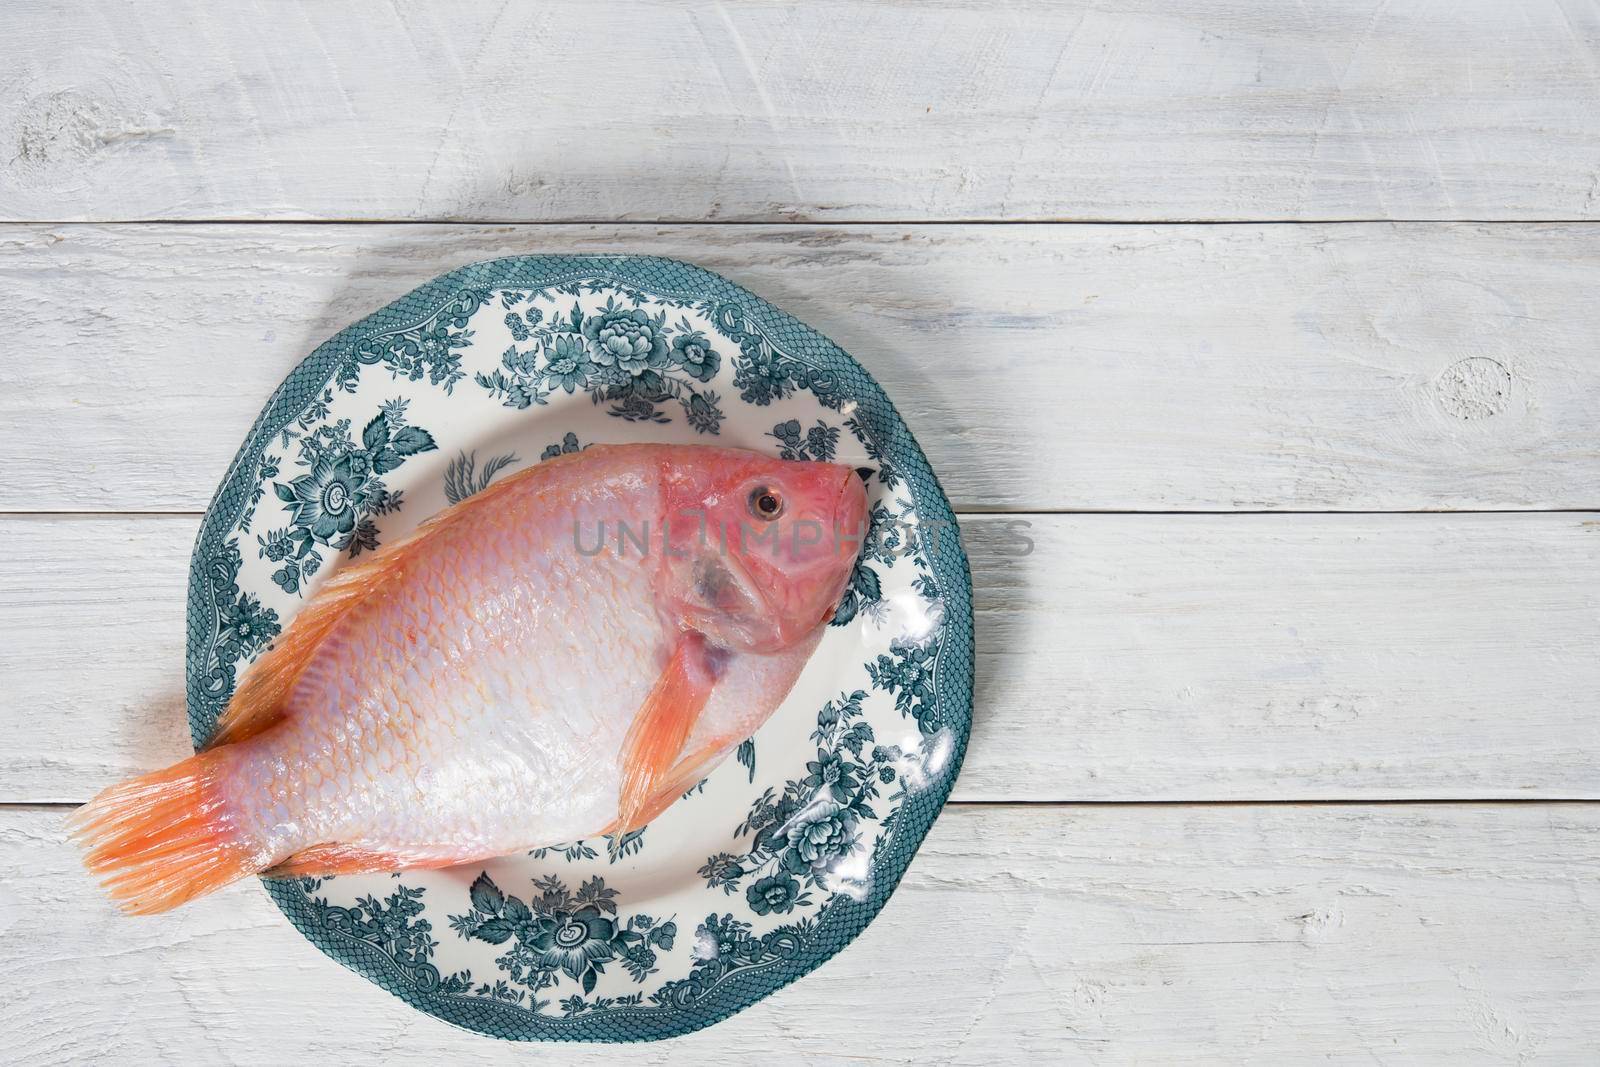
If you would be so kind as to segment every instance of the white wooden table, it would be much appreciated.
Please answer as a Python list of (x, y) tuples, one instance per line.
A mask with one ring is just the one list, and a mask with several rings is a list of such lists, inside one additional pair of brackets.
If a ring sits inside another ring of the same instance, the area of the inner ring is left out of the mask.
[[(812, 323), (858, 356), (894, 396), (958, 504), (975, 571), (980, 667), (973, 746), (953, 801), (880, 920), (835, 962), (730, 1021), (685, 1039), (626, 1051), (630, 1061), (1143, 1062), (1589, 1062), (1600, 1048), (1600, 8), (1591, 0), (1136, 0), (751, 3), (60, 4), (23, 0), (5, 6), (0, 54), (0, 1059), (21, 1063), (609, 1062), (617, 1050), (505, 1046), (446, 1028), (323, 958), (249, 885), (144, 922), (114, 916), (61, 840), (63, 814), (106, 783), (181, 756), (184, 573), (198, 514), (268, 391), (311, 347), (343, 325), (451, 266), (508, 253), (623, 249), (682, 257), (724, 273)], [(1009, 521), (1029, 521), (1038, 551), (1020, 560), (992, 550)]]

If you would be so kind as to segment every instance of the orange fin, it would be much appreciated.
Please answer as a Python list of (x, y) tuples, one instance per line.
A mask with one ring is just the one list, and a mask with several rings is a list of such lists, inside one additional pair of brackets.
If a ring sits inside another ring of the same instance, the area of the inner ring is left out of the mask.
[(634, 718), (620, 753), (622, 774), (616, 828), (622, 831), (637, 828), (667, 805), (657, 803), (663, 795), (670, 804), (673, 794), (662, 786), (671, 786), (671, 774), (694, 723), (706, 705), (716, 681), (717, 666), (703, 635), (687, 632), (677, 640), (670, 660)]
[(86, 849), (84, 865), (99, 878), (110, 896), (128, 914), (147, 914), (166, 911), (258, 870), (250, 849), (230, 831), (231, 819), (216, 783), (218, 755), (204, 752), (165, 769), (112, 786), (72, 814), (68, 822), (70, 836)]
[(622, 816), (602, 830), (601, 834), (614, 834), (643, 826), (654, 820), (700, 780), (709, 769), (713, 758), (727, 751), (727, 746), (718, 742), (714, 742), (681, 759), (674, 765), (646, 803), (632, 814), (630, 824), (625, 826)]
[(279, 878), (385, 872), (406, 869), (433, 869), (451, 866), (464, 861), (460, 858), (432, 854), (380, 851), (352, 844), (330, 842), (311, 846), (289, 856), (279, 863), (261, 873), (267, 877)]

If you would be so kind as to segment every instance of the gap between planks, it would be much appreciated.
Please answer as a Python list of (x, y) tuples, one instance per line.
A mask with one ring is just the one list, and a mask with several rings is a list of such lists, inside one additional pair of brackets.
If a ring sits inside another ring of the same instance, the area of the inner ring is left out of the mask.
[[(1327, 509), (1214, 509), (1018, 508), (951, 505), (955, 515), (990, 518), (1072, 516), (1179, 516), (1214, 517), (1339, 516), (1343, 517), (1437, 515), (1442, 516), (1600, 514), (1600, 509), (1592, 506), (1560, 508), (1410, 508), (1349, 510)], [(0, 518), (55, 520), (93, 519), (202, 518), (206, 512), (191, 510), (50, 510), (8, 509), (0, 506)]]
[(933, 219), (909, 218), (856, 219), (836, 222), (813, 219), (661, 218), (640, 219), (475, 217), (443, 218), (370, 218), (308, 217), (240, 218), (220, 216), (208, 218), (135, 217), (119, 219), (0, 219), (0, 226), (38, 228), (73, 226), (159, 226), (182, 227), (221, 225), (236, 226), (492, 226), (721, 227), (837, 229), (863, 227), (1061, 226), (1151, 227), (1172, 226), (1256, 227), (1271, 226), (1353, 226), (1381, 224), (1447, 226), (1470, 225), (1521, 227), (1553, 225), (1600, 225), (1600, 218), (1411, 218), (1389, 217), (1340, 218), (1197, 218), (1127, 219), (1088, 217), (978, 217)]
[[(1270, 798), (1174, 800), (1170, 799), (1119, 799), (1062, 801), (998, 800), (947, 800), (943, 807), (951, 808), (994, 810), (999, 809), (1038, 810), (1091, 810), (1115, 808), (1200, 808), (1293, 807), (1341, 808), (1366, 807), (1437, 807), (1441, 806), (1512, 807), (1562, 806), (1567, 807), (1600, 805), (1600, 799), (1575, 797), (1480, 797), (1436, 798)], [(86, 801), (38, 801), (0, 802), (0, 812), (58, 812), (74, 810)]]

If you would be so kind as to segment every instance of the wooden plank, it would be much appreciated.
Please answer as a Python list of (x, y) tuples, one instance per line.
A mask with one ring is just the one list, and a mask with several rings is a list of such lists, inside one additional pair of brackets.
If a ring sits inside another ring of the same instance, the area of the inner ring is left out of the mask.
[(0, 228), (0, 320), (9, 323), (15, 352), (0, 372), (0, 510), (200, 510), (262, 404), (291, 366), (330, 334), (440, 272), (474, 260), (528, 252), (638, 251), (695, 260), (753, 288), (840, 341), (880, 378), (922, 441), (959, 509), (1334, 510), (1600, 507), (1600, 452), (1595, 449), (1594, 412), (1600, 408), (1600, 303), (1592, 298), (1600, 261), (1600, 226), (1354, 225), (1350, 226), (968, 227), (457, 227), (197, 226)]
[[(1082, 1063), (1589, 1062), (1600, 1038), (1600, 810), (1591, 805), (1246, 807), (948, 808), (880, 918), (833, 962), (731, 1020), (683, 1039), (628, 1049), (628, 1059), (647, 1065), (771, 1060), (969, 1064), (1070, 1059)], [(584, 1064), (615, 1061), (605, 1048), (504, 1045), (445, 1027), (322, 957), (292, 930), (257, 887), (239, 885), (168, 916), (129, 921), (104, 904), (60, 836), (61, 811), (0, 810), (0, 956), (11, 979), (0, 1039), (17, 1062), (224, 1062), (241, 1064), (376, 1060), (395, 1064), (452, 1062)]]
[(103, 5), (8, 4), (0, 136), (0, 218), (28, 220), (181, 218), (547, 220), (627, 219), (852, 220), (997, 218), (1100, 219), (1596, 218), (1600, 205), (1595, 139), (1600, 136), (1599, 13), (1592, 4), (1349, 0), (1291, 6), (1248, 0), (1129, 0), (1107, 7), (1088, 0), (664, 4), (643, 0), (612, 4), (601, 19), (581, 0), (527, 4), (212, 4), (183, 0), (121, 19)]
[[(1177, 800), (1600, 797), (1600, 719), (1594, 714), (1600, 667), (1600, 514), (1537, 515), (1251, 516), (1054, 516), (1017, 528), (1008, 517), (968, 517), (964, 534), (974, 564), (979, 658), (975, 730), (955, 796), (965, 800)], [(0, 677), (0, 720), (12, 725), (0, 755), (0, 802), (81, 801), (115, 779), (164, 765), (188, 752), (182, 714), (183, 592), (194, 518), (0, 518)], [(1020, 557), (1019, 533), (1034, 540), (1033, 554)]]

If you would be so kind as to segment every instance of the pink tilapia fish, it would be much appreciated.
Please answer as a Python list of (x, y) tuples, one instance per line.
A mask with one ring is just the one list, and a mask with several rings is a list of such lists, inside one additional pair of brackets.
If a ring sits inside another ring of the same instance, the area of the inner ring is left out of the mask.
[(129, 913), (161, 912), (252, 873), (292, 877), (442, 867), (644, 825), (708, 772), (779, 707), (817, 645), (853, 570), (868, 506), (857, 472), (836, 464), (779, 461), (749, 451), (695, 446), (597, 446), (522, 471), (439, 514), (402, 540), (339, 571), (312, 597), (273, 647), (245, 673), (207, 749), (170, 767), (111, 787), (74, 814), (73, 831), (111, 896)]

